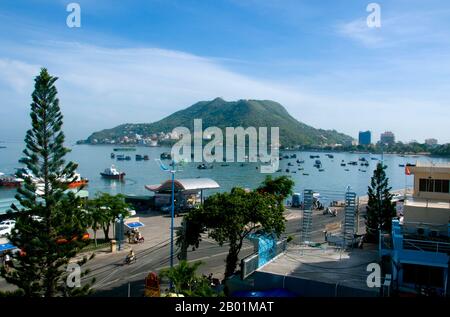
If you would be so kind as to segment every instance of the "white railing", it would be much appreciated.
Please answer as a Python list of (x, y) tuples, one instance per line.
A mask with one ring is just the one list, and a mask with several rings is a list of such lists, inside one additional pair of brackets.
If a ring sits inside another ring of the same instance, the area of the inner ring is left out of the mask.
[(443, 242), (437, 241), (422, 240), (408, 239), (404, 239), (403, 242), (403, 249), (415, 250), (424, 252), (445, 253), (449, 254), (450, 252), (450, 243)]

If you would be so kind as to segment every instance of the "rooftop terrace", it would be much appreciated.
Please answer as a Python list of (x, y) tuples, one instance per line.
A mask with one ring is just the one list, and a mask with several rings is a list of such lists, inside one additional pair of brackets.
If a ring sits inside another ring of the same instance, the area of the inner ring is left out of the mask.
[(368, 263), (378, 263), (378, 250), (371, 246), (366, 249), (355, 249), (348, 252), (333, 248), (323, 248), (301, 247), (298, 246), (289, 248), (286, 252), (259, 269), (257, 271), (280, 275), (300, 278), (306, 280), (312, 280), (330, 284), (349, 287), (371, 292), (378, 292), (378, 289), (373, 289), (368, 287), (366, 281), (369, 273), (366, 271)]

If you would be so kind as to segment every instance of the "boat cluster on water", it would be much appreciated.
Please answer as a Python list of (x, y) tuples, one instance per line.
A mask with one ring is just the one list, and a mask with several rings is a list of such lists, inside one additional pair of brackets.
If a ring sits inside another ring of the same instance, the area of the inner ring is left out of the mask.
[[(115, 153), (111, 153), (110, 157), (112, 158), (110, 159), (116, 159), (119, 161), (130, 161), (132, 156), (120, 154), (116, 155)], [(135, 160), (138, 161), (147, 161), (149, 160), (149, 156), (147, 155), (136, 154), (135, 156)]]
[[(43, 191), (43, 181), (41, 178), (37, 177), (29, 170), (25, 168), (16, 168), (17, 171), (15, 175), (5, 175), (4, 173), (0, 173), (0, 187), (21, 187), (25, 180), (26, 179), (30, 179), (32, 183), (34, 183), (38, 191)], [(79, 173), (75, 173), (70, 179), (67, 177), (62, 177), (58, 179), (62, 183), (66, 184), (68, 188), (78, 188), (87, 185), (89, 181), (87, 178), (83, 178)]]
[[(306, 161), (302, 159), (297, 159), (297, 154), (286, 155), (288, 154), (284, 154), (279, 157), (280, 160), (287, 159), (289, 160), (296, 159), (297, 166), (297, 170), (293, 169), (294, 165), (294, 162), (291, 161), (287, 163), (288, 168), (284, 169), (286, 173), (296, 173), (299, 171), (304, 171), (303, 165)], [(348, 165), (353, 166), (359, 166), (363, 167), (358, 170), (361, 172), (367, 172), (364, 168), (370, 166), (369, 161), (365, 157), (361, 157), (358, 161), (353, 161), (345, 162), (345, 160), (341, 160), (340, 166), (345, 167)], [(324, 172), (326, 168), (324, 168), (319, 154), (313, 154), (308, 157), (312, 160), (314, 160), (313, 165), (320, 172)], [(324, 155), (333, 162), (334, 154), (326, 154)], [(310, 174), (303, 172), (303, 175), (307, 176)], [(376, 158), (372, 157), (371, 160), (379, 160)], [(276, 171), (278, 172), (282, 172), (282, 168)], [(347, 167), (345, 171), (350, 171)]]

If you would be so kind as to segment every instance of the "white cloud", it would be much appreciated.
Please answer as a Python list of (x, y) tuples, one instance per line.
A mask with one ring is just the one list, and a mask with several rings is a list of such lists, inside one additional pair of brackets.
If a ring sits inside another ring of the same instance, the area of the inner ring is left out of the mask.
[[(0, 59), (0, 77), (6, 78), (5, 85), (13, 87), (16, 95), (29, 96), (32, 89), (32, 79), (37, 73), (40, 67), (47, 67), (50, 73), (58, 77), (57, 86), (61, 103), (66, 119), (66, 129), (69, 135), (76, 138), (86, 137), (94, 130), (111, 127), (124, 122), (153, 122), (173, 112), (200, 100), (210, 99), (220, 96), (229, 100), (244, 98), (272, 99), (289, 104), (300, 104), (306, 97), (295, 91), (274, 83), (259, 81), (230, 71), (211, 60), (181, 52), (150, 48), (115, 49), (74, 43), (49, 43), (45, 45), (19, 48), (22, 53), (32, 52), (33, 64), (17, 60)], [(11, 97), (11, 92), (2, 92)]]
[[(294, 117), (315, 127), (336, 129), (354, 136), (358, 130), (370, 129), (378, 133), (387, 128), (399, 133), (400, 139), (410, 139), (412, 134), (417, 139), (433, 136), (447, 139), (448, 129), (443, 129), (438, 136), (429, 129), (416, 130), (415, 126), (425, 118), (444, 127), (441, 110), (447, 108), (429, 96), (420, 96), (409, 83), (408, 93), (399, 94), (389, 88), (366, 86), (360, 83), (383, 81), (397, 71), (375, 68), (375, 74), (361, 69), (354, 69), (318, 71), (317, 75), (283, 82), (265, 81), (230, 71), (215, 59), (205, 58), (186, 53), (155, 48), (111, 48), (75, 43), (48, 43), (29, 46), (10, 47), (8, 52), (0, 51), (0, 97), (6, 107), (0, 108), (0, 116), (9, 118), (0, 127), (0, 136), (7, 136), (16, 131), (21, 137), (29, 124), (28, 110), (34, 77), (41, 67), (47, 67), (52, 75), (58, 76), (57, 86), (65, 119), (65, 132), (71, 140), (87, 137), (91, 132), (128, 122), (154, 122), (173, 112), (199, 101), (222, 97), (227, 100), (246, 99), (271, 99), (282, 103)], [(398, 62), (392, 61), (396, 67), (408, 67)], [(427, 107), (437, 109), (437, 114), (430, 113)], [(20, 56), (15, 56), (12, 52), (20, 52)], [(439, 100), (449, 94), (442, 93)], [(432, 65), (423, 65), (428, 69)]]
[(359, 19), (346, 23), (338, 24), (337, 29), (339, 34), (350, 38), (359, 42), (368, 47), (373, 47), (378, 46), (384, 43), (384, 40), (381, 34), (381, 28), (369, 28), (365, 19)]

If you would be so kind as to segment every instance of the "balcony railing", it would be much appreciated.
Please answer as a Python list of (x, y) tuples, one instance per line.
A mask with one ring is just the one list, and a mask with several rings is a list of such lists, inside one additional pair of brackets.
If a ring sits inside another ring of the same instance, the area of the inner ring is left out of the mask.
[(408, 239), (403, 239), (403, 249), (413, 250), (425, 252), (443, 253), (450, 254), (450, 243), (443, 242), (437, 241), (422, 240)]

